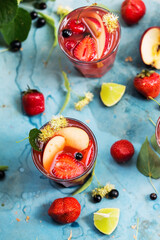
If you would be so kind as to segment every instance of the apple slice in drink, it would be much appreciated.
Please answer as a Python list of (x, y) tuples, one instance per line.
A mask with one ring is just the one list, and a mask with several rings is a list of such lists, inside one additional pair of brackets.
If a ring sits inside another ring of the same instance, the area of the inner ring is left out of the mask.
[(45, 171), (49, 172), (51, 166), (54, 158), (56, 154), (64, 149), (65, 145), (65, 138), (62, 136), (56, 136), (54, 137), (48, 141), (48, 142), (45, 147), (43, 154), (43, 167), (47, 170)]
[(89, 143), (89, 138), (87, 133), (82, 129), (75, 127), (65, 127), (67, 128), (63, 128), (57, 133), (60, 135), (65, 138), (65, 146), (68, 146), (76, 149), (80, 151), (81, 151), (87, 148)]
[(97, 44), (97, 57), (99, 60), (102, 56), (105, 46), (106, 39), (105, 28), (103, 22), (101, 18), (98, 14), (91, 11), (88, 11), (86, 15), (87, 15), (87, 17), (83, 16), (82, 20), (86, 25), (91, 32), (91, 33), (95, 39)]
[(154, 26), (156, 27), (151, 27), (146, 30), (143, 34), (141, 38), (140, 45), (140, 50), (142, 61), (147, 65), (152, 65), (154, 68), (159, 69), (160, 69), (160, 27)]

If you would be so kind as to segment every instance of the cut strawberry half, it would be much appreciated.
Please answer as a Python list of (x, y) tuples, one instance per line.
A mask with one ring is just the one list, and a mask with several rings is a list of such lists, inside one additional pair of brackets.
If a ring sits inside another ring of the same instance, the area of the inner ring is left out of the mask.
[(89, 36), (87, 36), (75, 47), (74, 52), (74, 56), (78, 59), (82, 61), (90, 61), (94, 59), (96, 55), (96, 48), (95, 44), (94, 39)]
[(55, 161), (55, 164), (53, 169), (52, 172), (57, 178), (66, 179), (70, 179), (76, 177), (80, 175), (84, 172), (84, 166), (73, 157), (71, 155), (64, 153), (62, 153), (58, 155)]

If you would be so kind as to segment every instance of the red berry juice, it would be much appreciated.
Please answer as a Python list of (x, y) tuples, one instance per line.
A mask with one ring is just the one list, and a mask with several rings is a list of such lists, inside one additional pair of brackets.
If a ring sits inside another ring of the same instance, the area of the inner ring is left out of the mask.
[(113, 65), (116, 55), (120, 39), (120, 26), (118, 21), (115, 16), (106, 10), (100, 7), (94, 6), (88, 7), (82, 7), (75, 10), (68, 14), (63, 20), (60, 25), (59, 30), (58, 36), (59, 44), (61, 48), (66, 55), (73, 64), (85, 77), (89, 77), (93, 78), (102, 77)]
[[(71, 129), (72, 139), (74, 134), (72, 130), (76, 128), (81, 129), (85, 132), (88, 138), (88, 143), (86, 148), (79, 151), (76, 147), (76, 143), (74, 148), (74, 143), (72, 144), (73, 146), (64, 146), (61, 150), (57, 152), (53, 159), (52, 163), (50, 165), (47, 169), (43, 163), (45, 149), (47, 144), (50, 140), (46, 143), (45, 143), (41, 152), (32, 149), (32, 157), (36, 167), (41, 172), (46, 176), (54, 181), (63, 185), (66, 187), (83, 184), (89, 174), (92, 170), (96, 159), (98, 149), (97, 148), (97, 143), (94, 135), (90, 129), (83, 123), (74, 119), (68, 118), (67, 117), (68, 125), (66, 128)], [(54, 137), (64, 135), (59, 132), (55, 133)], [(74, 137), (76, 142), (76, 134)], [(68, 138), (68, 136), (65, 137)]]

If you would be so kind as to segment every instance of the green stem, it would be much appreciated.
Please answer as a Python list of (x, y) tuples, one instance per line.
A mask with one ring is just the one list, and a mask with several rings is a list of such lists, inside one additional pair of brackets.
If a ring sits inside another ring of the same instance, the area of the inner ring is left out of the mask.
[(149, 179), (152, 186), (156, 193), (158, 194), (158, 192), (152, 181), (151, 177), (149, 175)]
[(153, 98), (149, 96), (148, 98), (154, 101), (160, 106), (160, 103)]
[(135, 240), (138, 240), (138, 236), (139, 226), (139, 218), (137, 218), (137, 226), (136, 230), (137, 228), (136, 232), (136, 236)]
[(4, 171), (8, 170), (8, 166), (0, 166), (0, 170), (3, 171)]
[(16, 143), (19, 143), (27, 139), (29, 139), (29, 137), (27, 137), (19, 141), (16, 141)]
[(5, 52), (9, 50), (9, 48), (1, 50), (0, 49), (0, 53), (1, 53)]
[(152, 119), (150, 117), (149, 120), (156, 128), (156, 125)]
[(94, 172), (94, 176), (100, 188), (101, 185), (102, 187), (102, 185), (99, 181)]

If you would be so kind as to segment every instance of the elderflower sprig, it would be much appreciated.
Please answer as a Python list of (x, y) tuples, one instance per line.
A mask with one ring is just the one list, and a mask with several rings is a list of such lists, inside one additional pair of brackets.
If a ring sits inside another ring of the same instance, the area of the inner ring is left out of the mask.
[(112, 13), (108, 13), (104, 15), (102, 19), (104, 23), (107, 28), (108, 32), (111, 33), (116, 29), (117, 29), (118, 25), (118, 16)]
[(100, 195), (102, 198), (106, 196), (111, 190), (115, 188), (115, 186), (109, 183), (107, 183), (104, 187), (94, 188), (96, 189), (92, 190), (92, 197), (97, 196), (95, 195)]
[(53, 117), (47, 125), (42, 129), (41, 128), (41, 133), (39, 134), (38, 139), (41, 142), (45, 142), (51, 138), (55, 133), (56, 132), (60, 130), (62, 128), (67, 127), (68, 123), (66, 119), (62, 116), (53, 116)]
[(75, 109), (79, 111), (83, 110), (81, 109), (83, 108), (87, 105), (92, 101), (94, 96), (91, 92), (87, 92), (87, 94), (86, 92), (84, 98), (76, 103), (75, 104)]
[(60, 17), (60, 21), (70, 12), (73, 10), (69, 7), (64, 7), (61, 5), (59, 5), (57, 9), (57, 15), (61, 16)]

